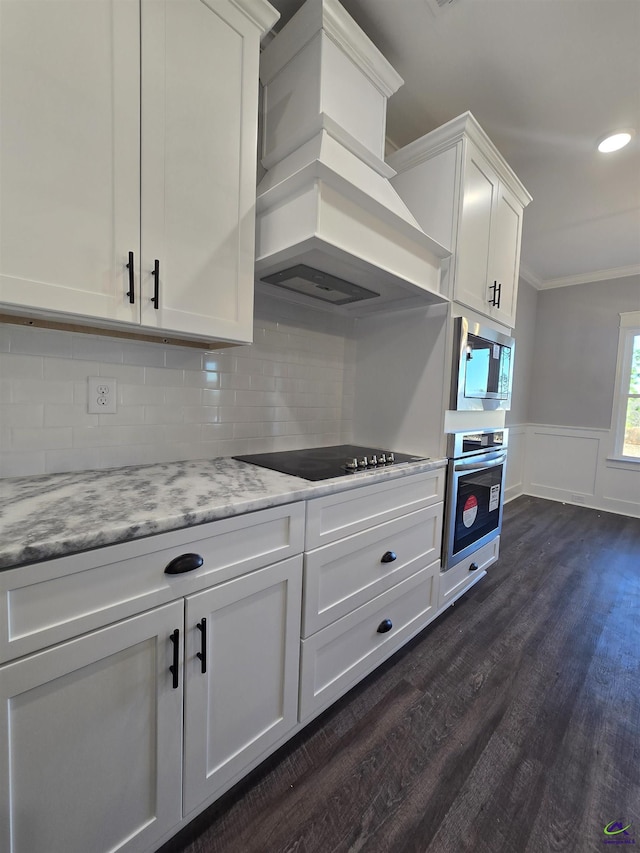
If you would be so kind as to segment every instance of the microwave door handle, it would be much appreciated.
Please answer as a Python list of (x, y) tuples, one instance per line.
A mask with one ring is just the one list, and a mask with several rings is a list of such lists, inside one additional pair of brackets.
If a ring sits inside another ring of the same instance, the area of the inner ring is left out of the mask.
[(454, 468), (455, 471), (464, 471), (479, 470), (491, 468), (503, 463), (506, 459), (506, 452), (494, 457), (489, 460), (481, 460), (474, 462), (459, 462), (455, 463)]

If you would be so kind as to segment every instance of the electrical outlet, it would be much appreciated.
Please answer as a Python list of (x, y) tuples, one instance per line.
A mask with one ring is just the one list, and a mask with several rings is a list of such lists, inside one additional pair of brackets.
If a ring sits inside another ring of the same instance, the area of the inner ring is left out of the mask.
[(117, 409), (116, 388), (116, 379), (103, 377), (88, 377), (88, 413), (105, 414), (112, 413), (116, 413)]

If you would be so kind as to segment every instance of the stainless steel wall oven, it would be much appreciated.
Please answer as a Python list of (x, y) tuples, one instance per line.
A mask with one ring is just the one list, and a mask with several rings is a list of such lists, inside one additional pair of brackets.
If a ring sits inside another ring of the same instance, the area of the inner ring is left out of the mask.
[(479, 548), (496, 538), (501, 533), (507, 453), (508, 429), (487, 429), (480, 431), (470, 431), (451, 433), (448, 437), (448, 452), (449, 462), (447, 482), (445, 535), (443, 546), (443, 567), (445, 571), (470, 558)]

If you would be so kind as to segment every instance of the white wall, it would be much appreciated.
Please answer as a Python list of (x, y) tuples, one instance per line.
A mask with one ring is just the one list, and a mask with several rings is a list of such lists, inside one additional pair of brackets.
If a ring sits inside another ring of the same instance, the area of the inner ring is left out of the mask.
[[(6, 324), (0, 326), (0, 476), (18, 476), (207, 457), (339, 443), (350, 440), (353, 399), (352, 320), (279, 301), (277, 305), (257, 295), (254, 345), (213, 352)], [(109, 376), (117, 379), (118, 411), (112, 415), (87, 415), (87, 376)]]
[(445, 455), (443, 417), (449, 382), (448, 305), (399, 312), (392, 315), (375, 315), (357, 320), (355, 326), (356, 355), (353, 430), (358, 443), (435, 458)]
[(612, 443), (611, 422), (618, 336), (619, 313), (637, 309), (640, 304), (640, 276), (536, 292), (521, 281), (515, 331), (517, 350), (514, 381), (516, 402), (506, 419), (511, 431), (506, 496), (510, 499), (522, 493), (640, 517), (640, 464), (611, 460)]

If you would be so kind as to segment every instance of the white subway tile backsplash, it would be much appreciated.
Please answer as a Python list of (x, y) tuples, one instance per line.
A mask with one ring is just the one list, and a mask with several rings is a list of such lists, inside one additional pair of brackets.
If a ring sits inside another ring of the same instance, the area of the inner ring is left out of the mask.
[(203, 392), (201, 388), (187, 387), (167, 387), (165, 390), (165, 404), (172, 406), (195, 406), (201, 404)]
[(170, 386), (184, 386), (184, 370), (167, 368), (145, 367), (144, 380), (145, 384), (165, 387)]
[(116, 338), (70, 333), (72, 336), (72, 354), (74, 358), (78, 359), (111, 363), (123, 363), (124, 359), (123, 348), (122, 343)]
[(10, 427), (32, 427), (43, 426), (44, 422), (44, 405), (40, 403), (13, 403), (4, 405), (0, 409), (0, 425)]
[(13, 477), (20, 477), (40, 474), (45, 473), (45, 453), (41, 451), (39, 452), (20, 452), (2, 453), (0, 456), (0, 477), (4, 478)]
[(41, 329), (28, 326), (16, 325), (11, 327), (10, 338), (10, 350), (14, 353), (23, 353), (31, 355), (39, 355), (60, 358), (70, 358), (72, 354), (72, 340), (68, 334), (62, 331)]
[[(350, 337), (352, 320), (258, 298), (253, 345), (210, 351), (5, 324), (0, 326), (0, 476), (15, 476), (252, 453), (350, 441), (353, 406), (355, 351)], [(110, 415), (87, 414), (87, 380), (88, 376), (108, 376), (117, 379), (117, 413)]]
[(23, 427), (12, 429), (12, 449), (16, 451), (40, 451), (45, 443), (48, 449), (72, 448), (72, 427), (27, 428)]
[(0, 375), (4, 378), (13, 380), (15, 382), (25, 379), (42, 379), (44, 376), (44, 358), (39, 356), (8, 353), (0, 353)]
[(16, 403), (24, 403), (35, 402), (72, 404), (74, 397), (73, 384), (69, 382), (39, 379), (21, 379), (15, 381), (12, 390), (12, 400)]

